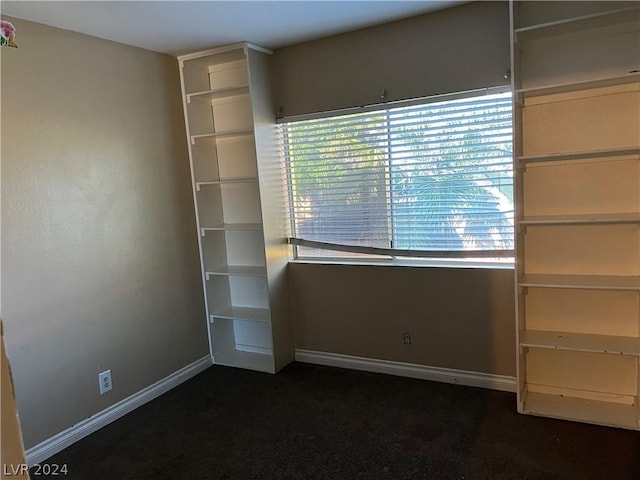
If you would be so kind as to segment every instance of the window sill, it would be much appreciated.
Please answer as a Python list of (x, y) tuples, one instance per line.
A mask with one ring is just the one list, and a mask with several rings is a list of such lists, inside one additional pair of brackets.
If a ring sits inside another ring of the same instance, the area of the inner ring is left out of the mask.
[(488, 269), (511, 270), (515, 270), (515, 265), (513, 261), (494, 261), (472, 260), (438, 259), (392, 259), (388, 260), (368, 259), (319, 258), (307, 257), (300, 257), (289, 261), (290, 263), (305, 264), (344, 265), (361, 265), (372, 266), (395, 267), (416, 267), (439, 268), (476, 269)]

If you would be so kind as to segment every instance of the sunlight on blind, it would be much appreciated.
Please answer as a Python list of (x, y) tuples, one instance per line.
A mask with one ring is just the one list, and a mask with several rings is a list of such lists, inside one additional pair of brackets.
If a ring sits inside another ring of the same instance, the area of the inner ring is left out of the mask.
[(322, 248), (337, 249), (341, 246), (371, 247), (371, 253), (394, 254), (390, 249), (401, 251), (401, 256), (428, 256), (430, 251), (436, 256), (500, 257), (513, 255), (514, 224), (512, 153), (512, 109), (510, 93), (499, 93), (325, 118), (284, 123), (280, 125), (289, 187), (291, 228), (295, 243), (323, 242)]

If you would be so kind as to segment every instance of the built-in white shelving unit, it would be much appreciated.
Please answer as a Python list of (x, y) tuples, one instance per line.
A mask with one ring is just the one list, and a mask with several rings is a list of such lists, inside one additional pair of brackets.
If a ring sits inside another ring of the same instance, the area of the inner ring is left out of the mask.
[(281, 178), (280, 161), (276, 154), (275, 121), (269, 86), (270, 51), (244, 43), (222, 47), (179, 57), (183, 94), (183, 101), (190, 158), (211, 354), (215, 363), (273, 373), (293, 360), (293, 342), (287, 296), (286, 267), (290, 253), (286, 240), (284, 203), (287, 196)]
[(518, 389), (518, 410), (523, 413), (640, 430), (640, 5), (636, 2), (511, 2), (512, 40), (512, 78), (514, 93), (514, 141), (517, 238), (516, 242)]

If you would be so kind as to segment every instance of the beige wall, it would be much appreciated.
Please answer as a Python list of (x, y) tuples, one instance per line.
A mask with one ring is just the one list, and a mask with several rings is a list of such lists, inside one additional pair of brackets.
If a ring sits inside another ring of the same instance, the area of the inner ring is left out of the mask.
[[(291, 264), (289, 268), (294, 322), (297, 348), (505, 375), (515, 375), (515, 334), (513, 270), (425, 268)], [(275, 97), (285, 116), (380, 102), (379, 92), (382, 87), (389, 91), (387, 101), (469, 89), (508, 84), (503, 74), (509, 67), (509, 19), (507, 2), (475, 2), (417, 17), (276, 50), (274, 57)], [(407, 330), (412, 336), (413, 346), (403, 347), (402, 336)]]
[(338, 109), (381, 102), (380, 92), (383, 88), (388, 92), (385, 101), (398, 100), (509, 84), (510, 80), (503, 77), (510, 66), (509, 12), (508, 1), (495, 2), (475, 2), (407, 19), (275, 50), (273, 61), (274, 97), (276, 105), (283, 107), (282, 115), (287, 116)]
[[(514, 271), (506, 269), (476, 269), (306, 264), (289, 264), (296, 348), (403, 362), (503, 375), (515, 376)], [(403, 345), (403, 332), (409, 332), (412, 340), (410, 348)]]
[[(172, 57), (16, 19), (18, 49), (2, 49), (2, 302), (7, 348), (12, 365), (17, 399), (27, 449), (208, 354), (207, 339), (177, 64)], [(110, 367), (115, 389), (103, 396), (98, 395), (97, 373)]]

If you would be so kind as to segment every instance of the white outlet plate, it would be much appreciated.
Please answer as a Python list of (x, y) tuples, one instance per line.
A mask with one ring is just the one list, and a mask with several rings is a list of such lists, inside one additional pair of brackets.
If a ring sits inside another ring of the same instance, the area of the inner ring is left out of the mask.
[(99, 385), (99, 390), (101, 395), (107, 392), (112, 390), (113, 384), (112, 386), (111, 369), (99, 373), (98, 377)]

